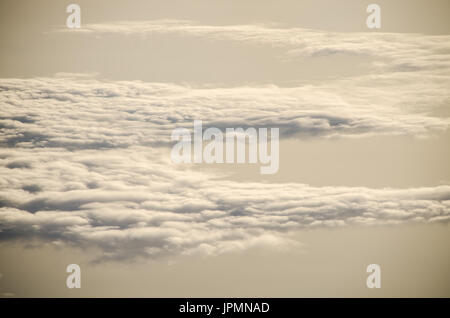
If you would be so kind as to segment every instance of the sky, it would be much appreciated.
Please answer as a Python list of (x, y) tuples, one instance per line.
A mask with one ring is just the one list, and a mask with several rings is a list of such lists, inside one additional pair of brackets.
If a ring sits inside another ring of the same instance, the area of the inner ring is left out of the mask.
[[(450, 182), (449, 151), (450, 24), (448, 0), (380, 1), (382, 29), (367, 29), (367, 1), (176, 1), (77, 1), (81, 8), (81, 29), (68, 29), (66, 23), (68, 1), (5, 1), (0, 4), (0, 291), (1, 297), (59, 296), (182, 297), (312, 297), (449, 297)], [(176, 164), (171, 161), (172, 131), (177, 128), (192, 128), (194, 120), (203, 120), (203, 127), (276, 127), (280, 129), (280, 166), (277, 174), (261, 175), (257, 164)], [(82, 270), (82, 289), (66, 289), (66, 265), (78, 263)], [(366, 288), (366, 266), (375, 263), (382, 267), (382, 289)]]

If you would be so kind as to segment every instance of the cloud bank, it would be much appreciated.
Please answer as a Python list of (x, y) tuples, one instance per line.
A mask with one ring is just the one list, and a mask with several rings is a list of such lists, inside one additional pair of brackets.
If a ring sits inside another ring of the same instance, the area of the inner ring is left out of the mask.
[[(424, 136), (447, 129), (448, 119), (430, 116), (425, 109), (445, 97), (445, 93), (431, 94), (438, 83), (426, 83), (420, 95), (407, 85), (399, 84), (392, 90), (410, 92), (394, 99), (394, 92), (387, 91), (382, 97), (376, 95), (384, 86), (363, 87), (369, 78), (358, 78), (352, 92), (345, 90), (345, 80), (324, 85), (289, 88), (276, 87), (196, 88), (171, 84), (112, 81), (66, 75), (49, 78), (19, 79), (1, 79), (0, 84), (1, 117), (0, 184), (0, 240), (40, 238), (54, 243), (98, 247), (101, 252), (98, 259), (123, 259), (199, 253), (211, 255), (258, 246), (291, 247), (296, 243), (288, 237), (292, 231), (306, 228), (342, 226), (352, 224), (394, 224), (406, 222), (447, 222), (450, 217), (450, 186), (396, 190), (340, 187), (313, 187), (297, 183), (275, 184), (235, 182), (194, 169), (188, 165), (174, 165), (170, 161), (168, 142), (171, 129), (185, 125), (190, 128), (195, 118), (215, 126), (274, 126), (283, 128), (284, 139), (298, 134), (313, 138), (319, 136), (362, 136), (374, 134), (407, 134)], [(410, 100), (424, 100), (420, 107), (400, 107)], [(395, 83), (395, 77), (378, 77), (371, 80)]]
[[(314, 187), (294, 183), (282, 184), (242, 183), (218, 179), (168, 162), (162, 154), (149, 148), (131, 147), (126, 149), (92, 150), (79, 150), (73, 153), (58, 149), (27, 149), (1, 152), (1, 186), (0, 239), (41, 238), (51, 242), (100, 247), (103, 253), (99, 258), (127, 259), (140, 256), (157, 257), (165, 255), (202, 253), (211, 255), (245, 249), (253, 246), (292, 247), (293, 243), (288, 234), (292, 231), (306, 228), (343, 226), (353, 224), (397, 224), (407, 222), (447, 222), (450, 218), (450, 186), (398, 190), (338, 187)], [(12, 161), (27, 164), (19, 167), (7, 167)]]
[(348, 90), (349, 80), (337, 81), (322, 85), (308, 85), (290, 88), (283, 88), (275, 86), (218, 88), (195, 88), (167, 83), (149, 83), (137, 81), (113, 81), (65, 77), (22, 79), (0, 79), (2, 110), (0, 114), (1, 135), (0, 143), (10, 147), (60, 147), (68, 149), (93, 149), (138, 146), (156, 146), (170, 144), (170, 134), (174, 128), (183, 127), (191, 129), (195, 119), (202, 120), (205, 127), (211, 126), (220, 128), (237, 127), (279, 127), (282, 138), (299, 136), (306, 137), (364, 136), (373, 135), (410, 135), (422, 137), (445, 131), (449, 125), (449, 119), (432, 116), (432, 111), (449, 99), (448, 91), (440, 86), (445, 84), (438, 80), (421, 82), (418, 75), (410, 78), (380, 75), (351, 79), (352, 90)]
[(288, 58), (326, 56), (340, 54), (372, 56), (372, 74), (288, 87), (268, 86), (207, 87), (136, 81), (112, 81), (85, 74), (60, 74), (56, 76), (24, 79), (0, 79), (0, 240), (39, 238), (54, 243), (99, 248), (98, 260), (200, 254), (212, 255), (255, 247), (291, 248), (297, 244), (289, 236), (293, 231), (318, 227), (334, 227), (355, 224), (373, 225), (412, 222), (448, 222), (450, 218), (450, 186), (403, 189), (373, 189), (361, 187), (314, 187), (298, 183), (280, 183), (276, 184), (236, 182), (188, 165), (175, 165), (170, 162), (170, 135), (173, 129), (183, 127), (192, 129), (193, 120), (203, 120), (203, 127), (279, 127), (282, 138), (360, 138), (374, 135), (427, 137), (445, 132), (450, 124), (449, 118), (437, 113), (449, 103), (449, 37), (414, 34), (368, 33), (340, 33), (260, 25), (208, 26), (190, 22), (164, 21), (125, 22), (84, 25), (80, 30), (57, 30), (87, 36), (168, 34), (203, 37), (214, 40), (240, 41), (245, 45), (277, 46), (285, 49)]
[[(237, 25), (202, 25), (192, 21), (178, 20), (149, 20), (145, 21), (117, 21), (109, 23), (100, 23), (86, 24), (74, 33), (101, 36), (118, 34), (129, 35), (150, 36), (154, 34), (172, 34), (182, 36), (202, 37), (214, 40), (228, 40), (270, 46), (281, 47), (287, 49), (287, 55), (292, 57), (299, 56), (313, 57), (340, 54), (363, 55), (375, 57), (377, 61), (373, 65), (384, 70), (399, 71), (415, 71), (422, 70), (437, 71), (442, 74), (449, 70), (450, 64), (448, 57), (450, 50), (450, 35), (429, 35), (400, 33), (362, 32), (334, 32), (301, 28), (280, 27), (274, 24), (267, 25), (261, 24)], [(58, 32), (68, 33), (74, 31), (66, 28), (54, 30)]]

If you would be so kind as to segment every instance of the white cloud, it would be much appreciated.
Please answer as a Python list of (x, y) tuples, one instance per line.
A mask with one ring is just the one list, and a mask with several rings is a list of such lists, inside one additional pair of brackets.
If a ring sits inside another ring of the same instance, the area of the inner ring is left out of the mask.
[[(191, 21), (175, 20), (148, 20), (146, 21), (118, 21), (106, 23), (98, 23), (86, 24), (81, 28), (76, 30), (75, 33), (101, 35), (115, 34), (149, 36), (153, 34), (174, 34), (182, 36), (189, 36), (204, 37), (216, 40), (228, 40), (267, 45), (286, 48), (288, 56), (319, 56), (339, 54), (351, 54), (373, 56), (379, 59), (375, 65), (387, 69), (400, 71), (431, 70), (441, 73), (448, 71), (450, 64), (448, 57), (450, 46), (450, 35), (427, 35), (403, 33), (359, 32), (333, 32), (300, 28), (284, 28), (273, 25), (252, 24), (248, 25), (201, 25)], [(74, 31), (63, 28), (55, 31), (67, 33)]]
[[(83, 246), (95, 246), (102, 249), (104, 258), (158, 257), (162, 255), (199, 253), (216, 254), (259, 246), (288, 247), (296, 244), (288, 238), (290, 232), (305, 228), (342, 226), (354, 224), (372, 225), (379, 224), (395, 224), (407, 222), (448, 222), (450, 218), (450, 186), (408, 189), (379, 189), (340, 187), (313, 187), (297, 183), (279, 184), (243, 183), (223, 180), (173, 164), (166, 160), (165, 151), (144, 147), (125, 148), (102, 150), (80, 150), (73, 152), (42, 148), (11, 150), (1, 164), (1, 198), (3, 207), (0, 211), (0, 238), (4, 240), (20, 238), (25, 239), (33, 237)], [(7, 168), (4, 163), (19, 157), (34, 157), (32, 168)], [(39, 184), (40, 191), (31, 193), (24, 189), (24, 185)], [(67, 188), (68, 182), (78, 185)]]
[[(113, 81), (65, 77), (25, 79), (0, 79), (2, 109), (0, 113), (0, 124), (3, 128), (0, 142), (10, 146), (33, 147), (60, 147), (70, 149), (94, 149), (167, 144), (170, 140), (170, 133), (174, 128), (185, 127), (192, 129), (194, 119), (201, 119), (205, 125), (222, 128), (233, 127), (279, 127), (282, 137), (299, 136), (307, 137), (318, 136), (364, 136), (378, 134), (423, 136), (444, 131), (449, 127), (449, 118), (440, 118), (429, 115), (449, 99), (448, 90), (443, 87), (447, 81), (440, 81), (436, 78), (422, 81), (419, 74), (401, 76), (393, 75), (368, 76), (330, 82), (319, 85), (308, 85), (290, 88), (283, 88), (275, 86), (220, 88), (195, 88), (173, 84), (151, 83), (136, 81)], [(11, 165), (28, 164), (16, 162)]]
[(263, 26), (204, 26), (178, 21), (149, 22), (84, 25), (80, 32), (87, 34), (134, 34), (171, 33), (273, 45), (284, 47), (289, 56), (315, 56), (325, 54), (364, 54), (374, 57), (374, 74), (293, 87), (264, 86), (211, 88), (163, 83), (101, 80), (79, 74), (59, 74), (52, 78), (0, 79), (0, 239), (27, 239), (33, 237), (80, 246), (97, 246), (103, 251), (102, 258), (156, 257), (169, 254), (215, 254), (257, 246), (288, 247), (295, 243), (289, 239), (289, 233), (304, 228), (344, 226), (354, 224), (394, 224), (408, 222), (447, 222), (450, 218), (450, 186), (404, 189), (379, 189), (343, 187), (315, 187), (294, 183), (273, 184), (234, 182), (191, 169), (189, 165), (171, 164), (168, 149), (172, 128), (191, 127), (194, 119), (203, 120), (204, 127), (280, 127), (281, 138), (360, 137), (372, 135), (408, 135), (425, 137), (446, 131), (450, 122), (448, 118), (435, 116), (436, 110), (450, 101), (448, 69), (449, 40), (447, 36), (427, 36), (414, 34), (352, 33), (336, 33), (299, 29), (286, 29)]

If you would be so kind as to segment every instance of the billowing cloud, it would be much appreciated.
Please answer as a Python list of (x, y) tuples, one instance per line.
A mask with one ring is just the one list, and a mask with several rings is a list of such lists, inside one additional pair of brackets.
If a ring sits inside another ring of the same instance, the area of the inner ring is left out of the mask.
[[(92, 150), (79, 150), (75, 153), (51, 149), (23, 149), (2, 154), (2, 207), (0, 211), (0, 239), (5, 239), (38, 237), (55, 242), (71, 243), (80, 246), (95, 246), (101, 248), (104, 258), (154, 257), (176, 253), (181, 254), (203, 253), (214, 254), (243, 249), (253, 246), (266, 246), (285, 247), (294, 244), (287, 235), (292, 231), (304, 228), (343, 226), (353, 224), (396, 224), (406, 222), (447, 222), (450, 218), (450, 186), (409, 189), (381, 189), (334, 187), (313, 187), (296, 183), (280, 184), (242, 183), (218, 179), (203, 173), (172, 164), (159, 152), (151, 149), (136, 147), (126, 149)], [(9, 168), (5, 165), (21, 158), (30, 158), (29, 167)], [(30, 192), (26, 186), (40, 189)]]
[(83, 74), (60, 74), (54, 77), (19, 79), (0, 79), (0, 240), (40, 238), (51, 242), (98, 247), (102, 252), (100, 259), (115, 259), (197, 253), (216, 254), (258, 246), (290, 247), (296, 243), (290, 239), (290, 233), (304, 228), (404, 223), (409, 222), (447, 222), (450, 218), (450, 185), (405, 189), (373, 189), (362, 187), (317, 187), (296, 183), (262, 183), (236, 182), (186, 164), (177, 165), (170, 162), (170, 135), (173, 129), (183, 127), (192, 128), (193, 120), (202, 120), (204, 125), (221, 128), (254, 127), (280, 127), (281, 138), (344, 138), (377, 135), (404, 135), (426, 137), (446, 131), (450, 123), (449, 118), (436, 115), (449, 102), (448, 37), (411, 34), (355, 33), (337, 33), (267, 26), (204, 26), (178, 20), (85, 25), (78, 31), (87, 34), (136, 34), (171, 33), (284, 47), (288, 56), (315, 56), (327, 54), (361, 54), (373, 56), (373, 74), (287, 87), (271, 85), (259, 86), (214, 87), (132, 81), (113, 81)]
[[(135, 82), (118, 82), (81, 78), (56, 77), (29, 79), (1, 79), (1, 139), (3, 147), (0, 152), (0, 240), (39, 238), (53, 242), (98, 247), (103, 253), (100, 258), (158, 257), (164, 255), (201, 253), (215, 254), (258, 246), (288, 247), (296, 243), (288, 238), (290, 232), (304, 228), (342, 226), (352, 224), (393, 224), (405, 222), (447, 222), (450, 217), (450, 186), (401, 190), (337, 187), (313, 187), (297, 183), (277, 184), (234, 182), (187, 165), (175, 165), (170, 160), (167, 138), (173, 128), (192, 124), (193, 119), (199, 118), (212, 125), (235, 127), (241, 125), (282, 126), (312, 136), (383, 134), (427, 134), (432, 131), (446, 129), (447, 123), (444, 119), (429, 116), (414, 109), (396, 107), (397, 101), (389, 99), (389, 94), (377, 99), (373, 90), (354, 90), (352, 95), (339, 89), (339, 83), (330, 84), (331, 93), (320, 87), (281, 88), (277, 87), (193, 88), (178, 85)], [(367, 93), (381, 103), (379, 109), (374, 110), (370, 103), (363, 105)]]
[[(442, 87), (446, 83), (438, 80), (422, 82), (419, 75), (394, 76), (368, 76), (347, 80), (335, 81), (321, 85), (310, 85), (288, 88), (274, 86), (218, 88), (196, 88), (166, 83), (149, 83), (137, 81), (113, 81), (64, 77), (25, 79), (0, 79), (2, 110), (0, 114), (0, 123), (2, 130), (0, 141), (3, 145), (27, 147), (60, 147), (68, 149), (100, 149), (135, 146), (152, 146), (168, 144), (172, 130), (179, 127), (191, 128), (195, 119), (203, 120), (204, 125), (222, 128), (235, 127), (279, 127), (282, 137), (301, 136), (305, 137), (324, 136), (408, 135), (423, 136), (445, 131), (450, 123), (449, 119), (432, 116), (432, 112), (449, 98), (448, 90)], [(26, 163), (10, 163), (15, 166)]]

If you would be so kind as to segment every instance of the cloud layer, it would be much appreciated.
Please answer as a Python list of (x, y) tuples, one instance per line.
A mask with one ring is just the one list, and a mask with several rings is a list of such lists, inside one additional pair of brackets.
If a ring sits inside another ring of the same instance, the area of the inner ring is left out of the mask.
[(167, 83), (148, 83), (137, 81), (113, 81), (64, 77), (25, 79), (0, 79), (2, 111), (0, 117), (1, 132), (0, 143), (7, 146), (34, 147), (62, 147), (68, 149), (90, 149), (169, 144), (172, 130), (179, 127), (192, 128), (194, 119), (203, 120), (204, 125), (222, 128), (235, 127), (279, 127), (282, 137), (395, 135), (425, 136), (445, 131), (449, 125), (449, 119), (432, 116), (432, 112), (449, 98), (448, 90), (441, 87), (444, 83), (436, 78), (432, 81), (422, 82), (419, 75), (399, 76), (367, 76), (350, 80), (340, 80), (321, 85), (308, 85), (290, 88), (283, 88), (275, 86), (220, 88), (195, 88)]
[[(352, 224), (396, 224), (406, 222), (447, 222), (450, 218), (450, 186), (398, 190), (337, 187), (312, 187), (296, 183), (282, 184), (242, 183), (216, 179), (211, 176), (175, 165), (165, 160), (166, 156), (149, 148), (131, 147), (127, 149), (93, 150), (82, 150), (72, 153), (58, 149), (27, 149), (2, 153), (1, 171), (2, 205), (0, 212), (1, 227), (0, 238), (5, 239), (38, 237), (57, 243), (68, 243), (84, 246), (100, 247), (103, 252), (102, 258), (131, 258), (139, 256), (157, 257), (162, 255), (199, 253), (214, 254), (243, 249), (254, 246), (290, 247), (293, 243), (288, 236), (291, 231), (305, 228), (342, 226)], [(20, 167), (6, 167), (10, 162), (23, 162)]]
[[(145, 21), (118, 21), (107, 23), (86, 24), (74, 32), (89, 35), (110, 35), (114, 34), (148, 36), (155, 34), (173, 34), (183, 36), (205, 37), (214, 40), (228, 40), (286, 48), (288, 57), (305, 56), (311, 57), (340, 54), (365, 55), (378, 58), (375, 65), (385, 70), (406, 71), (429, 70), (439, 71), (443, 73), (449, 69), (450, 63), (448, 56), (450, 49), (450, 35), (432, 35), (387, 33), (373, 32), (367, 33), (347, 32), (333, 32), (300, 28), (280, 27), (274, 24), (268, 25), (257, 24), (241, 25), (202, 25), (192, 21), (176, 20), (149, 20)], [(55, 31), (69, 33), (75, 30), (64, 28)]]
[(449, 103), (449, 37), (412, 34), (354, 33), (339, 33), (258, 25), (208, 26), (180, 21), (148, 21), (85, 25), (74, 33), (83, 35), (132, 34), (149, 36), (155, 33), (202, 37), (285, 48), (287, 58), (308, 57), (339, 54), (364, 55), (372, 57), (372, 74), (289, 87), (263, 86), (207, 87), (135, 81), (113, 81), (86, 75), (62, 74), (52, 77), (0, 80), (0, 240), (37, 238), (60, 244), (99, 247), (99, 259), (128, 259), (136, 257), (157, 257), (176, 254), (217, 254), (257, 246), (292, 247), (296, 243), (289, 238), (290, 232), (306, 228), (343, 226), (353, 224), (395, 224), (407, 222), (447, 222), (450, 218), (450, 186), (406, 189), (381, 189), (338, 187), (314, 187), (297, 183), (276, 184), (235, 182), (188, 165), (175, 165), (170, 162), (170, 134), (174, 128), (185, 127), (192, 129), (193, 120), (203, 120), (203, 127), (280, 127), (281, 138), (349, 138), (377, 135), (404, 135), (426, 137), (447, 131), (450, 119), (436, 114)]
[[(171, 129), (185, 125), (190, 128), (194, 119), (201, 119), (214, 126), (269, 126), (283, 127), (284, 137), (302, 134), (311, 138), (315, 136), (363, 136), (369, 134), (410, 134), (419, 136), (447, 129), (447, 119), (429, 116), (423, 109), (444, 95), (411, 96), (413, 89), (404, 99), (424, 100), (420, 113), (415, 107), (399, 107), (399, 101), (387, 92), (381, 97), (375, 96), (381, 87), (363, 89), (355, 85), (353, 92), (346, 92), (342, 81), (320, 86), (285, 88), (274, 87), (198, 88), (168, 84), (112, 81), (59, 76), (52, 78), (16, 79), (2, 79), (0, 83), (2, 108), (1, 113), (0, 190), (0, 238), (4, 240), (38, 238), (60, 243), (99, 247), (102, 252), (99, 258), (129, 259), (135, 257), (158, 257), (164, 255), (201, 253), (215, 254), (258, 246), (290, 247), (296, 243), (288, 238), (290, 231), (321, 226), (342, 226), (350, 224), (395, 224), (405, 222), (447, 222), (450, 217), (450, 186), (398, 190), (336, 187), (312, 187), (301, 184), (270, 184), (234, 182), (193, 169), (188, 165), (175, 165), (170, 162), (168, 143)], [(368, 78), (359, 78), (354, 82), (362, 85)], [(412, 89), (398, 84), (395, 89)], [(371, 98), (379, 104), (378, 108), (373, 106)], [(373, 78), (374, 83), (384, 78)]]

